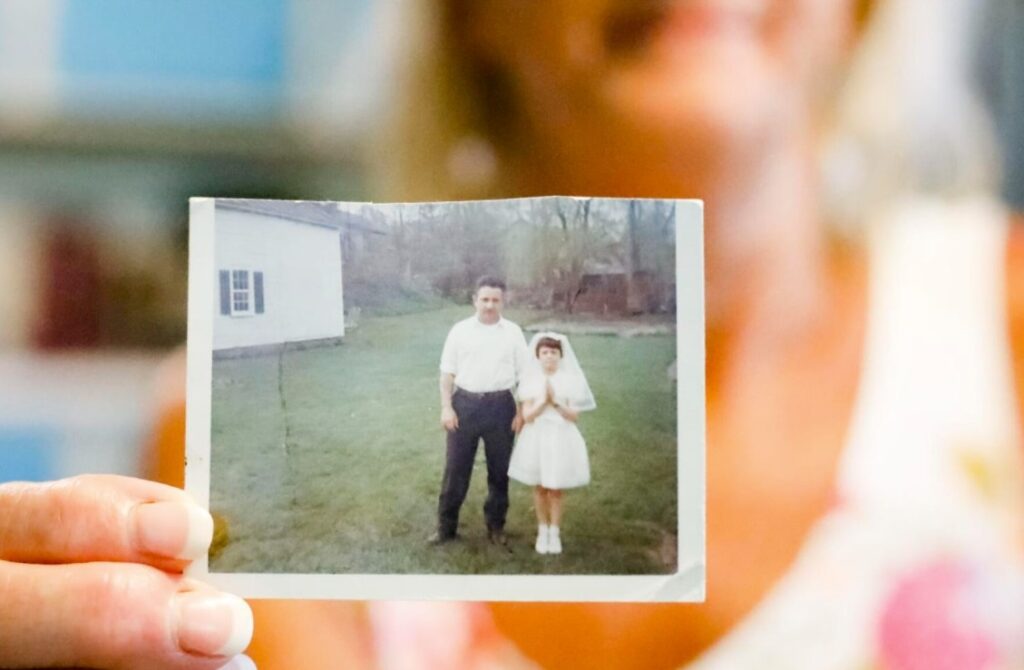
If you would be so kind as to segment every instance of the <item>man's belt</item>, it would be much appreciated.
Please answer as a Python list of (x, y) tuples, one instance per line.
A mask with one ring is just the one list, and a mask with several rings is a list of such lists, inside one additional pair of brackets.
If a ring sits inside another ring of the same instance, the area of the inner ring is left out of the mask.
[(454, 392), (476, 399), (484, 399), (493, 398), (511, 393), (511, 389), (507, 389), (487, 392), (474, 392), (466, 390), (460, 387), (455, 387)]

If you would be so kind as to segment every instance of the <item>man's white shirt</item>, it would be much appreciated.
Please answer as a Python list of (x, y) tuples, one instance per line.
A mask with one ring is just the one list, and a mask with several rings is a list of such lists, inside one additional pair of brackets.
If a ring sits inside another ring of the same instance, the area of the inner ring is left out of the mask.
[(504, 390), (514, 390), (526, 367), (528, 359), (527, 344), (521, 328), (516, 324), (503, 318), (493, 325), (484, 324), (474, 315), (455, 324), (449, 332), (442, 353), (440, 365), (441, 372), (453, 374), (456, 386), (470, 392), (480, 393)]

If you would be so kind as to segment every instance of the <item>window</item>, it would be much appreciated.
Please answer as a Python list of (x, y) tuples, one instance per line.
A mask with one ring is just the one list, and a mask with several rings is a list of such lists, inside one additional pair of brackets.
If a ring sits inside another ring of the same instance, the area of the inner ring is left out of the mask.
[(251, 314), (249, 270), (233, 270), (231, 273), (231, 315)]
[(220, 289), (220, 314), (230, 316), (250, 316), (264, 313), (263, 272), (240, 269), (219, 271)]

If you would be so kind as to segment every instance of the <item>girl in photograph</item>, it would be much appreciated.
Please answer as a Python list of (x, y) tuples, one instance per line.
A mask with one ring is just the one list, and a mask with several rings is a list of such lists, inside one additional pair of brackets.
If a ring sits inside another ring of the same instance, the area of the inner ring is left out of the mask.
[(583, 372), (567, 338), (559, 333), (546, 332), (535, 335), (529, 346), (535, 357), (531, 368), (524, 376), (519, 388), (519, 398), (523, 405), (524, 424), (510, 462), (509, 477), (534, 487), (534, 497), (538, 526), (538, 532), (535, 548), (540, 554), (559, 554), (562, 550), (560, 527), (563, 509), (562, 494), (565, 489), (583, 486), (589, 483), (590, 473), (586, 444), (576, 424), (580, 412), (595, 409), (596, 403)]

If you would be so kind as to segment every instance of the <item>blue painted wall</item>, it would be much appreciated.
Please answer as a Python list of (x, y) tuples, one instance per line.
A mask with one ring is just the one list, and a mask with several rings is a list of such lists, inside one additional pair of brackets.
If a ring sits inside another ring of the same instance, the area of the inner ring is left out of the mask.
[(68, 0), (61, 24), (59, 63), (62, 103), (73, 112), (125, 115), (142, 112), (175, 117), (227, 114), (233, 116), (274, 114), (282, 100), (286, 71), (288, 0)]
[(48, 426), (11, 426), (0, 426), (0, 482), (9, 481), (43, 481), (54, 478), (56, 471), (57, 453), (61, 443), (59, 434)]

